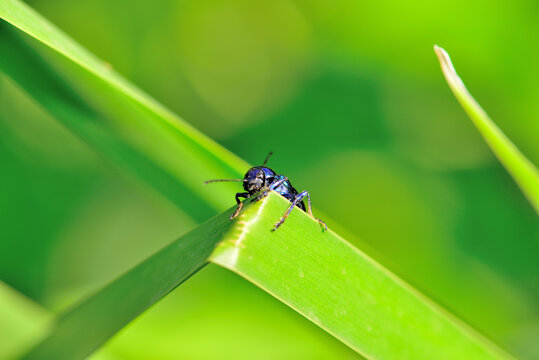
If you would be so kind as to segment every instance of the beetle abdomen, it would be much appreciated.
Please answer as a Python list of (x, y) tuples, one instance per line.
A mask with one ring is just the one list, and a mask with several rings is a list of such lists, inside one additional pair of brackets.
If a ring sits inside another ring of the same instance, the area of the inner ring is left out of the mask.
[[(289, 181), (287, 180), (273, 190), (275, 191), (284, 197), (291, 202), (293, 202), (295, 198), (298, 194), (297, 190), (293, 187)], [(295, 205), (304, 211), (305, 211), (305, 206), (302, 200)], [(285, 177), (282, 175), (278, 175), (275, 179), (274, 181), (277, 181)]]

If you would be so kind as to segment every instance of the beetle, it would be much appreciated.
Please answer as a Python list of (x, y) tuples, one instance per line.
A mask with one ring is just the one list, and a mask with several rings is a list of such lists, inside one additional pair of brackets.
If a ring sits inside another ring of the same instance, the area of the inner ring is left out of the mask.
[[(243, 207), (243, 203), (239, 198), (250, 198), (255, 194), (260, 193), (252, 201), (257, 201), (266, 196), (271, 190), (275, 191), (292, 203), (291, 204), (274, 227), (273, 232), (281, 226), (295, 206), (306, 212), (321, 224), (326, 231), (328, 226), (321, 220), (313, 216), (311, 206), (311, 198), (307, 190), (300, 193), (294, 188), (286, 176), (277, 174), (275, 171), (265, 166), (273, 152), (269, 152), (262, 166), (256, 166), (249, 169), (243, 179), (224, 179), (210, 180), (203, 182), (206, 184), (216, 182), (224, 182), (229, 181), (242, 182), (245, 192), (236, 193), (235, 197), (237, 204), (236, 210), (230, 217), (230, 221), (237, 217)], [(307, 196), (307, 209), (303, 200)]]

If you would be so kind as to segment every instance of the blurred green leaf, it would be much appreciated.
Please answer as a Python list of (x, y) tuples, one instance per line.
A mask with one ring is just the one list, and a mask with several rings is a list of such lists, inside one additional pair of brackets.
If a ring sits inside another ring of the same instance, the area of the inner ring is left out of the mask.
[(40, 306), (0, 281), (0, 359), (6, 359), (15, 358), (19, 355), (38, 342), (48, 333), (54, 316), (46, 310)]
[(155, 188), (198, 221), (202, 221), (229, 206), (229, 198), (223, 189), (202, 187), (202, 181), (218, 177), (236, 178), (243, 174), (246, 163), (192, 127), (113, 71), (109, 65), (95, 57), (22, 2), (15, 0), (7, 0), (0, 3), (0, 17), (37, 40), (33, 41), (5, 24), (0, 24), (0, 68), (48, 111), (90, 145), (132, 172)]
[(486, 141), (494, 153), (512, 176), (537, 212), (539, 214), (539, 171), (519, 150), (494, 123), (487, 114), (468, 91), (462, 80), (458, 75), (447, 52), (442, 48), (435, 45), (434, 50), (439, 59), (443, 73), (452, 91), (474, 124)]
[(124, 326), (163, 297), (205, 265), (216, 244), (224, 235), (231, 226), (227, 213), (215, 217), (164, 248), (99, 291), (63, 314), (59, 316), (51, 332), (45, 340), (25, 355), (25, 359), (83, 359), (94, 351)]

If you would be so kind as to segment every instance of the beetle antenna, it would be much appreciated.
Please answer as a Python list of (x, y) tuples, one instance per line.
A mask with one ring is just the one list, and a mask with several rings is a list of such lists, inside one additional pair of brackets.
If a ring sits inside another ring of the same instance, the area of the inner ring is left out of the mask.
[(262, 166), (265, 166), (268, 160), (273, 153), (273, 151), (270, 151), (265, 160)]
[(215, 182), (243, 182), (246, 180), (240, 179), (216, 179), (214, 180), (209, 180), (204, 182), (204, 184), (207, 184)]

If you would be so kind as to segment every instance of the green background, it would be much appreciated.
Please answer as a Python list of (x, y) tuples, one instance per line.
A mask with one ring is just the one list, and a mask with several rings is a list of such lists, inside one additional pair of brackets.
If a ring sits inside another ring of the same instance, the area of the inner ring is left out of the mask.
[[(115, 69), (198, 128), (252, 164), (260, 164), (270, 149), (276, 152), (268, 165), (291, 178), (298, 190), (309, 189), (316, 207), (328, 216), (362, 240), (356, 244), (415, 287), (521, 358), (539, 358), (539, 246), (539, 228), (536, 214), (470, 123), (447, 87), (431, 47), (435, 42), (447, 49), (469, 89), (507, 135), (536, 165), (539, 161), (539, 67), (539, 6), (533, 1), (378, 2), (374, 1), (156, 1), (152, 2), (48, 0), (27, 2), (34, 8)], [(0, 72), (0, 280), (51, 311), (59, 311), (87, 295), (195, 225), (191, 217), (110, 164), (70, 133)], [(293, 311), (235, 275), (211, 264), (130, 325), (95, 355), (95, 359), (163, 359), (268, 358), (311, 359), (356, 358), (356, 354)], [(0, 344), (9, 342), (9, 334), (1, 334)]]

